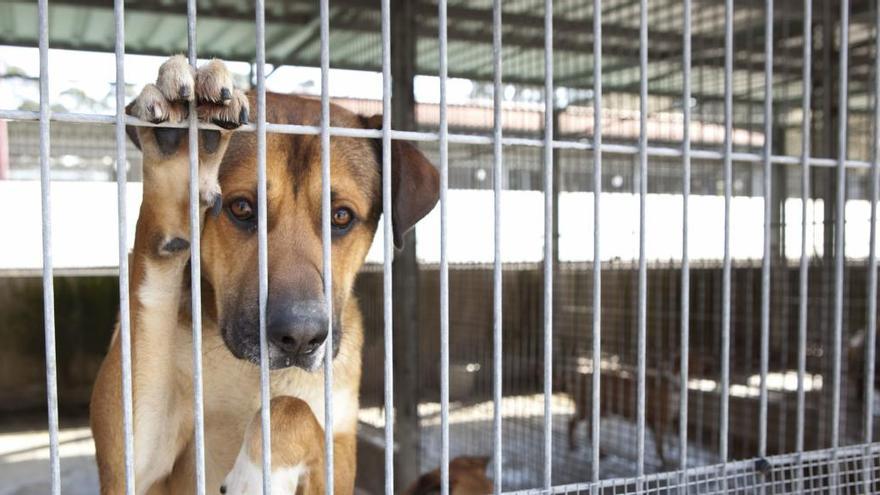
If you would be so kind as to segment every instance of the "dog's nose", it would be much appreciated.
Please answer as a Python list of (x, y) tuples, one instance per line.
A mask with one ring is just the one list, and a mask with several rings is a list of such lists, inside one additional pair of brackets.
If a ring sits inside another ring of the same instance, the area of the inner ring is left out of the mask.
[(306, 301), (270, 309), (267, 328), (267, 337), (272, 344), (289, 356), (307, 356), (315, 353), (326, 340), (328, 333), (328, 320), (323, 303), (319, 301)]

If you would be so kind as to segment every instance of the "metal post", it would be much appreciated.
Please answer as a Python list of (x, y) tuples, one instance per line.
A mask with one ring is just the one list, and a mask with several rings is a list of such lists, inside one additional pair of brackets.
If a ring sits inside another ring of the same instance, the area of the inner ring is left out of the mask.
[[(421, 475), (420, 428), (417, 406), (420, 399), (419, 377), (420, 363), (419, 343), (420, 297), (419, 266), (416, 253), (417, 235), (410, 234), (404, 238), (404, 247), (394, 254), (392, 268), (393, 288), (393, 345), (394, 367), (393, 373), (394, 387), (394, 425), (396, 432), (397, 461), (394, 467), (395, 484), (399, 487), (406, 487)], [(414, 85), (417, 41), (414, 2), (406, 0), (392, 0), (391, 19), (392, 75), (392, 108), (391, 120), (395, 130), (416, 131)], [(393, 140), (397, 131), (389, 131)]]

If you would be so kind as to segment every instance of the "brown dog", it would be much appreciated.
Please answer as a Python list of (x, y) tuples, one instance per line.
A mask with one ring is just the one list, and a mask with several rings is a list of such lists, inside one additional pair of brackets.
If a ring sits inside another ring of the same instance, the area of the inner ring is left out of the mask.
[[(451, 460), (449, 464), (449, 494), (454, 495), (484, 495), (492, 493), (494, 489), (494, 483), (485, 475), (489, 461), (489, 457), (478, 457), (462, 456)], [(441, 471), (437, 469), (423, 475), (417, 480), (405, 491), (403, 495), (429, 495), (441, 493)]]
[[(350, 290), (373, 238), (381, 212), (381, 148), (375, 140), (333, 137), (331, 145), (333, 315), (325, 314), (322, 274), (321, 213), (321, 149), (319, 136), (269, 134), (266, 145), (269, 294), (266, 310), (272, 397), (295, 396), (301, 401), (272, 403), (273, 423), (281, 422), (290, 441), (308, 441), (319, 451), (324, 418), (322, 365), (328, 326), (332, 325), (335, 475), (336, 493), (352, 493), (354, 484), (356, 429), (363, 332), (359, 307)], [(183, 121), (190, 101), (197, 101), (199, 120), (216, 124), (225, 130), (200, 130), (199, 167), (204, 402), (207, 493), (217, 493), (242, 448), (248, 424), (260, 408), (257, 241), (257, 154), (255, 134), (228, 132), (246, 122), (255, 97), (234, 89), (231, 76), (222, 62), (213, 61), (195, 70), (179, 55), (162, 64), (156, 84), (147, 86), (126, 111), (144, 121)], [(135, 485), (137, 494), (193, 493), (195, 465), (189, 280), (188, 137), (187, 129), (129, 128), (129, 135), (143, 152), (144, 188), (130, 272)], [(120, 494), (124, 488), (120, 339), (115, 335), (92, 392), (91, 415), (102, 494)], [(398, 247), (405, 232), (434, 207), (438, 196), (438, 172), (412, 144), (392, 142), (393, 226)], [(319, 101), (269, 93), (266, 106), (267, 120), (274, 123), (320, 125)], [(333, 105), (331, 126), (378, 129), (382, 117), (366, 119)], [(305, 406), (314, 421), (300, 421)]]

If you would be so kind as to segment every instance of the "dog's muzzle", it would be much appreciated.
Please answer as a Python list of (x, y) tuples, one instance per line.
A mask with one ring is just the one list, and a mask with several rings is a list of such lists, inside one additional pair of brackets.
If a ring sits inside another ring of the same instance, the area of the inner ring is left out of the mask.
[(325, 345), (329, 332), (329, 318), (325, 311), (325, 304), (320, 301), (300, 301), (287, 305), (277, 304), (269, 308), (266, 331), (274, 368), (296, 366), (312, 372), (321, 366), (323, 360)]

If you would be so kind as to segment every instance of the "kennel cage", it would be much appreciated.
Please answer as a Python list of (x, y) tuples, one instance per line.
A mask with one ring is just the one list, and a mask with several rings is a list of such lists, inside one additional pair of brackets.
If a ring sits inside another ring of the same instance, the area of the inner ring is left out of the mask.
[[(371, 132), (265, 124), (241, 130), (339, 135), (417, 140), (447, 178), (435, 233), (419, 227), (418, 246), (444, 245), (422, 255), (418, 288), (418, 422), (421, 466), (429, 470), (460, 454), (490, 454), (496, 491), (539, 488), (545, 492), (661, 493), (674, 492), (858, 492), (876, 489), (878, 448), (874, 442), (874, 357), (876, 321), (876, 164), (877, 6), (868, 2), (723, 2), (707, 1), (415, 3), (413, 43), (416, 74), (438, 75), (439, 101), (413, 107), (415, 128)], [(389, 115), (394, 27), (389, 3), (353, 14), (354, 2), (326, 2), (302, 7), (312, 35), (299, 43), (299, 63), (321, 65), (321, 95), (326, 105), (330, 66), (383, 70), (382, 110)], [(371, 342), (363, 356), (370, 369), (385, 369), (383, 380), (371, 375), (363, 384), (363, 433), (394, 444), (384, 410), (391, 410), (391, 335), (390, 264), (368, 267), (358, 282)], [(3, 109), (12, 130), (39, 120), (39, 165), (49, 201), (49, 127), (116, 124), (116, 163), (125, 162), (124, 84), (117, 84), (116, 117), (49, 111), (47, 66), (42, 66), (40, 111)], [(503, 241), (478, 262), (449, 251), (463, 215), (454, 203), (485, 206), (490, 232), (526, 246), (521, 250)], [(257, 91), (265, 90), (265, 59), (282, 62), (265, 30), (279, 31), (279, 11), (257, 2), (254, 28)], [(137, 2), (116, 2), (117, 77), (122, 81), (124, 38), (122, 8), (147, 16)], [(472, 101), (465, 105), (446, 103), (449, 74), (473, 80)], [(196, 4), (184, 19), (182, 5), (165, 4), (158, 14), (186, 24), (195, 61)], [(46, 283), (48, 388), (53, 417), (52, 283)], [(40, 1), (33, 13), (40, 21), (41, 63), (46, 63), (52, 2)], [(386, 482), (403, 453), (386, 450)], [(13, 156), (33, 156), (33, 141), (11, 150)], [(53, 488), (59, 491), (57, 443), (54, 439)], [(120, 274), (125, 273), (125, 231), (120, 231)], [(200, 18), (224, 7), (200, 4)], [(51, 281), (51, 258), (44, 261), (44, 282)], [(512, 214), (538, 221), (507, 223)], [(121, 293), (127, 298), (127, 282), (120, 276)], [(455, 190), (486, 194), (468, 198)]]

